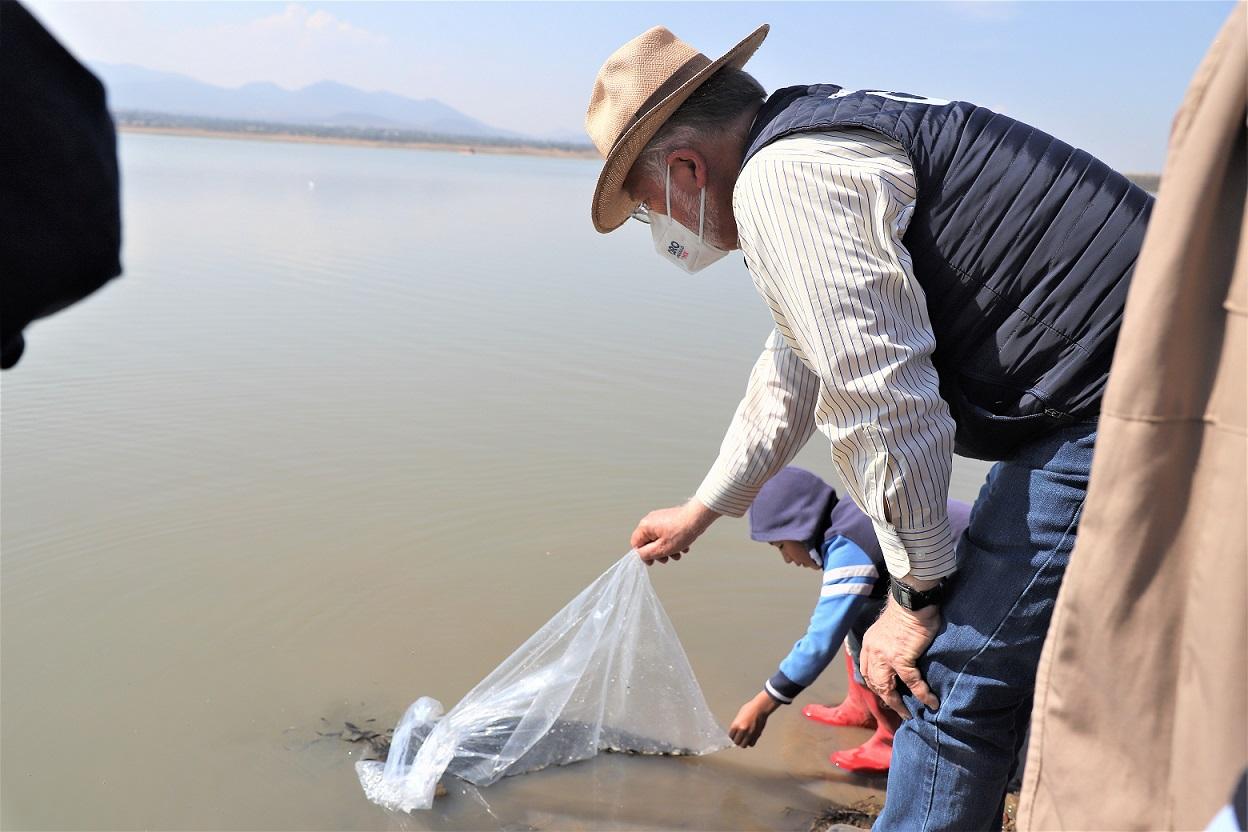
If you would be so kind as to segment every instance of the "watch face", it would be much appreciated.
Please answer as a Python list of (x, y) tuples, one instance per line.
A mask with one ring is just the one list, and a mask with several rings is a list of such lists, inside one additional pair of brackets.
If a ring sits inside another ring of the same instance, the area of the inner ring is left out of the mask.
[(918, 591), (898, 581), (892, 581), (890, 587), (891, 593), (900, 606), (911, 611), (917, 611), (939, 602), (942, 596), (943, 583), (939, 584), (928, 591)]

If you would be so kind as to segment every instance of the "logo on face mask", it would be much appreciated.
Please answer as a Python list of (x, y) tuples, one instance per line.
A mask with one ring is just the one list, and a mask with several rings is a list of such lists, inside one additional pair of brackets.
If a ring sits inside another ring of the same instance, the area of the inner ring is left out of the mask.
[[(672, 219), (670, 215), (651, 212), (649, 216), (650, 228), (656, 252), (669, 257), (669, 262), (688, 273), (695, 273), (726, 255), (728, 251), (718, 248), (705, 240), (706, 212), (706, 189), (704, 185), (699, 191), (698, 230), (695, 232)], [(665, 204), (671, 205), (671, 168), (669, 165), (665, 178)]]

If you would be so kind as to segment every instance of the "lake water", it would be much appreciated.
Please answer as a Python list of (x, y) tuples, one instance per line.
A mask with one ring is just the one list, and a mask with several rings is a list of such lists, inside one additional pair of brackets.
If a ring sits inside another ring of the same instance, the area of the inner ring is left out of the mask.
[[(793, 707), (774, 715), (759, 747), (692, 759), (606, 757), (444, 797), (430, 813), (394, 816), (364, 800), (352, 767), (360, 749), (316, 734), (353, 722), (390, 727), (414, 698), (429, 694), (450, 705), (628, 548), (628, 535), (643, 512), (687, 498), (709, 465), (771, 323), (737, 254), (694, 278), (660, 262), (642, 225), (600, 237), (588, 222), (596, 162), (123, 134), (126, 275), (86, 302), (28, 330), (28, 354), (2, 380), (3, 557), (1, 561), (0, 820), (6, 828), (323, 829), (606, 828), (803, 829), (826, 802), (856, 800), (883, 784), (834, 772), (825, 754), (864, 740), (867, 732), (809, 725)], [(816, 574), (790, 568), (748, 536), (743, 521), (721, 520), (682, 562), (650, 572), (714, 711), (725, 726), (802, 633), (817, 594)], [(958, 459), (952, 494), (973, 499), (987, 466)], [(844, 691), (843, 666), (835, 663), (803, 701), (833, 701)], [(832, 478), (826, 442), (817, 435), (797, 461)]]

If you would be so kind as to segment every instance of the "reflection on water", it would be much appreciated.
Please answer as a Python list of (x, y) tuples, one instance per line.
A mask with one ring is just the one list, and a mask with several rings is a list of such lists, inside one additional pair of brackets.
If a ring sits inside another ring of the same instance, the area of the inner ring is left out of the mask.
[[(587, 208), (597, 169), (594, 162), (123, 135), (127, 275), (79, 307), (30, 329), (28, 355), (2, 379), (3, 554), (0, 579), (2, 818), (8, 828), (471, 828), (576, 827), (803, 828), (826, 799), (854, 799), (879, 781), (850, 781), (827, 766), (826, 754), (866, 735), (807, 725), (794, 707), (775, 715), (759, 747), (696, 760), (607, 757), (450, 796), (425, 816), (395, 817), (364, 801), (352, 769), (355, 748), (315, 733), (328, 722), (371, 717), (389, 726), (419, 694), (452, 703), (625, 550), (633, 522), (648, 509), (684, 499), (709, 465), (770, 322), (737, 256), (692, 279), (658, 261), (641, 226), (603, 237), (591, 230)], [(817, 591), (809, 573), (784, 569), (770, 550), (749, 542), (742, 522), (720, 522), (683, 562), (651, 573), (713, 709), (725, 725), (802, 632)], [(986, 466), (958, 461), (953, 494), (973, 498)], [(827, 448), (817, 436), (798, 461), (831, 477)], [(808, 696), (834, 699), (843, 686), (835, 664)]]

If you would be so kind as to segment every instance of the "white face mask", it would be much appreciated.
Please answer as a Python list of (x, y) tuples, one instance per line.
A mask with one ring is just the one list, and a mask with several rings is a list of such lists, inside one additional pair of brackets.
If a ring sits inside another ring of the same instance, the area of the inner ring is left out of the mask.
[[(689, 273), (695, 273), (717, 261), (729, 253), (706, 242), (704, 238), (706, 190), (704, 186), (700, 191), (699, 226), (696, 234), (667, 215), (649, 213), (648, 217), (656, 249), (661, 257)], [(665, 199), (667, 210), (671, 212), (670, 179), (670, 164), (665, 179)]]

